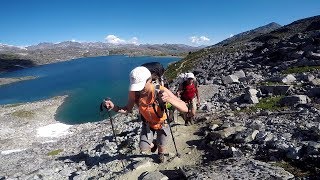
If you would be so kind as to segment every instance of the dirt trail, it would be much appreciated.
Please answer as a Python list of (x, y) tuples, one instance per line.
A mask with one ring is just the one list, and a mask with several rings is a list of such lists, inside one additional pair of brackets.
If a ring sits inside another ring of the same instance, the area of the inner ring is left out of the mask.
[[(174, 169), (175, 170), (185, 165), (193, 165), (199, 163), (201, 159), (202, 152), (195, 147), (201, 142), (197, 140), (201, 138), (195, 134), (199, 128), (197, 124), (186, 126), (184, 125), (184, 121), (181, 116), (178, 116), (178, 119), (173, 123), (172, 128), (173, 133), (177, 147), (178, 151), (180, 154), (180, 158), (175, 156), (176, 152), (174, 146), (172, 138), (170, 136), (168, 144), (168, 155), (165, 163), (160, 164), (155, 161), (156, 157), (155, 154), (151, 155), (148, 155), (144, 157), (137, 158), (136, 160), (140, 161), (141, 165), (136, 169), (132, 170), (117, 178), (122, 180), (129, 179), (137, 179), (141, 178), (141, 174), (146, 171), (149, 172), (158, 171), (162, 172), (168, 176), (170, 176), (170, 173), (175, 173)], [(177, 117), (177, 115), (174, 116)]]

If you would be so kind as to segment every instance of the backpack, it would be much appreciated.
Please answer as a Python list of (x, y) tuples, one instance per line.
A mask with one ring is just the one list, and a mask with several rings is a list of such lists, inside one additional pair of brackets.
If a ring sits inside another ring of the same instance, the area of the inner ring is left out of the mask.
[(144, 66), (145, 67), (151, 72), (152, 76), (152, 81), (156, 81), (157, 84), (162, 84), (162, 86), (164, 82), (163, 75), (165, 70), (162, 64), (158, 62), (147, 62), (149, 63), (145, 63), (140, 66)]
[[(158, 94), (159, 94), (160, 90), (160, 85), (158, 84), (154, 84), (154, 95), (155, 101), (151, 104), (154, 114), (160, 119), (159, 121), (154, 119), (148, 120), (141, 114), (143, 113), (139, 113), (139, 117), (142, 121), (144, 123), (152, 123), (150, 124), (149, 125), (150, 129), (154, 130), (158, 130), (161, 129), (164, 123), (163, 119), (162, 121), (161, 119), (163, 115), (164, 112), (165, 114), (165, 104), (162, 100)], [(135, 95), (136, 104), (139, 104), (140, 92), (137, 91)], [(160, 108), (160, 114), (157, 112), (156, 107)], [(169, 118), (168, 116), (167, 118)]]

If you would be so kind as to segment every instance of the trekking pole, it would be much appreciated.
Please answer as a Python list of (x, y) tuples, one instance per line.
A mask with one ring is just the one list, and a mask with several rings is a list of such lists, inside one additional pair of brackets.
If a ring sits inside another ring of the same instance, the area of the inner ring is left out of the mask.
[[(108, 115), (110, 120), (113, 133), (114, 138), (117, 148), (117, 152), (120, 157), (121, 154), (119, 150), (119, 147), (117, 139), (116, 134), (113, 123), (113, 118), (112, 118), (110, 113), (111, 109), (108, 109), (104, 106), (102, 106), (106, 108), (107, 112)], [(124, 161), (120, 160), (122, 165), (123, 171), (125, 167), (123, 162)], [(108, 99), (104, 99), (106, 100), (110, 100), (110, 98), (106, 98)], [(101, 103), (100, 110), (103, 108), (101, 107), (102, 105)]]
[[(169, 117), (168, 114), (167, 110), (164, 104), (164, 103), (161, 98), (158, 97), (160, 96), (157, 96), (159, 105), (161, 109), (165, 111), (167, 118), (167, 122), (169, 126), (170, 131), (174, 145), (176, 153), (176, 156), (180, 158), (181, 155), (179, 154), (177, 149), (175, 141), (172, 130), (170, 123), (168, 120)], [(156, 88), (158, 95), (160, 92), (159, 87), (157, 90)]]
[[(181, 155), (179, 154), (176, 146), (175, 139), (173, 135), (172, 129), (170, 124), (167, 119), (167, 122), (169, 126), (170, 131), (173, 141), (176, 153), (176, 156), (180, 158)], [(165, 112), (167, 117), (169, 118), (168, 113), (166, 108), (165, 107)]]

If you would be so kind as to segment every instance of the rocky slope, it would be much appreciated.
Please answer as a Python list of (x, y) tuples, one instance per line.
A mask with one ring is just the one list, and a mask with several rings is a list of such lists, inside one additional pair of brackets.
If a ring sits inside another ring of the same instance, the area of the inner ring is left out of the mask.
[[(217, 91), (209, 98), (204, 100), (201, 110), (217, 115), (217, 118), (213, 119), (209, 116), (203, 120), (209, 124), (203, 130), (204, 144), (212, 149), (206, 152), (210, 165), (216, 165), (222, 159), (249, 157), (257, 160), (284, 167), (297, 177), (320, 178), (320, 172), (320, 57), (320, 15), (296, 21), (261, 36), (253, 37), (242, 37), (242, 41), (231, 42), (225, 46), (215, 45), (194, 53), (180, 62), (172, 65), (179, 68), (174, 72), (193, 71), (200, 84), (216, 86)], [(198, 168), (195, 173), (211, 172), (210, 167)]]

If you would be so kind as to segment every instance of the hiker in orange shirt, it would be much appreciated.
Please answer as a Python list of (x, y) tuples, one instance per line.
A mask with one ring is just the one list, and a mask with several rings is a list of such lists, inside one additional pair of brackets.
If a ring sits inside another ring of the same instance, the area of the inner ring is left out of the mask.
[[(141, 152), (146, 152), (150, 151), (155, 152), (158, 147), (159, 162), (164, 162), (164, 156), (165, 148), (167, 140), (170, 135), (170, 130), (168, 125), (166, 121), (168, 117), (161, 106), (162, 106), (164, 102), (168, 102), (182, 112), (187, 112), (188, 109), (185, 103), (177, 97), (169, 90), (163, 86), (158, 85), (158, 92), (156, 85), (152, 81), (151, 72), (145, 67), (140, 66), (133, 69), (130, 74), (130, 81), (129, 96), (128, 101), (126, 106), (121, 107), (116, 105), (110, 100), (105, 101), (105, 107), (119, 113), (126, 113), (131, 111), (135, 104), (138, 106), (143, 121), (142, 130), (140, 136), (140, 144), (139, 144)], [(156, 134), (156, 142), (153, 141)]]

